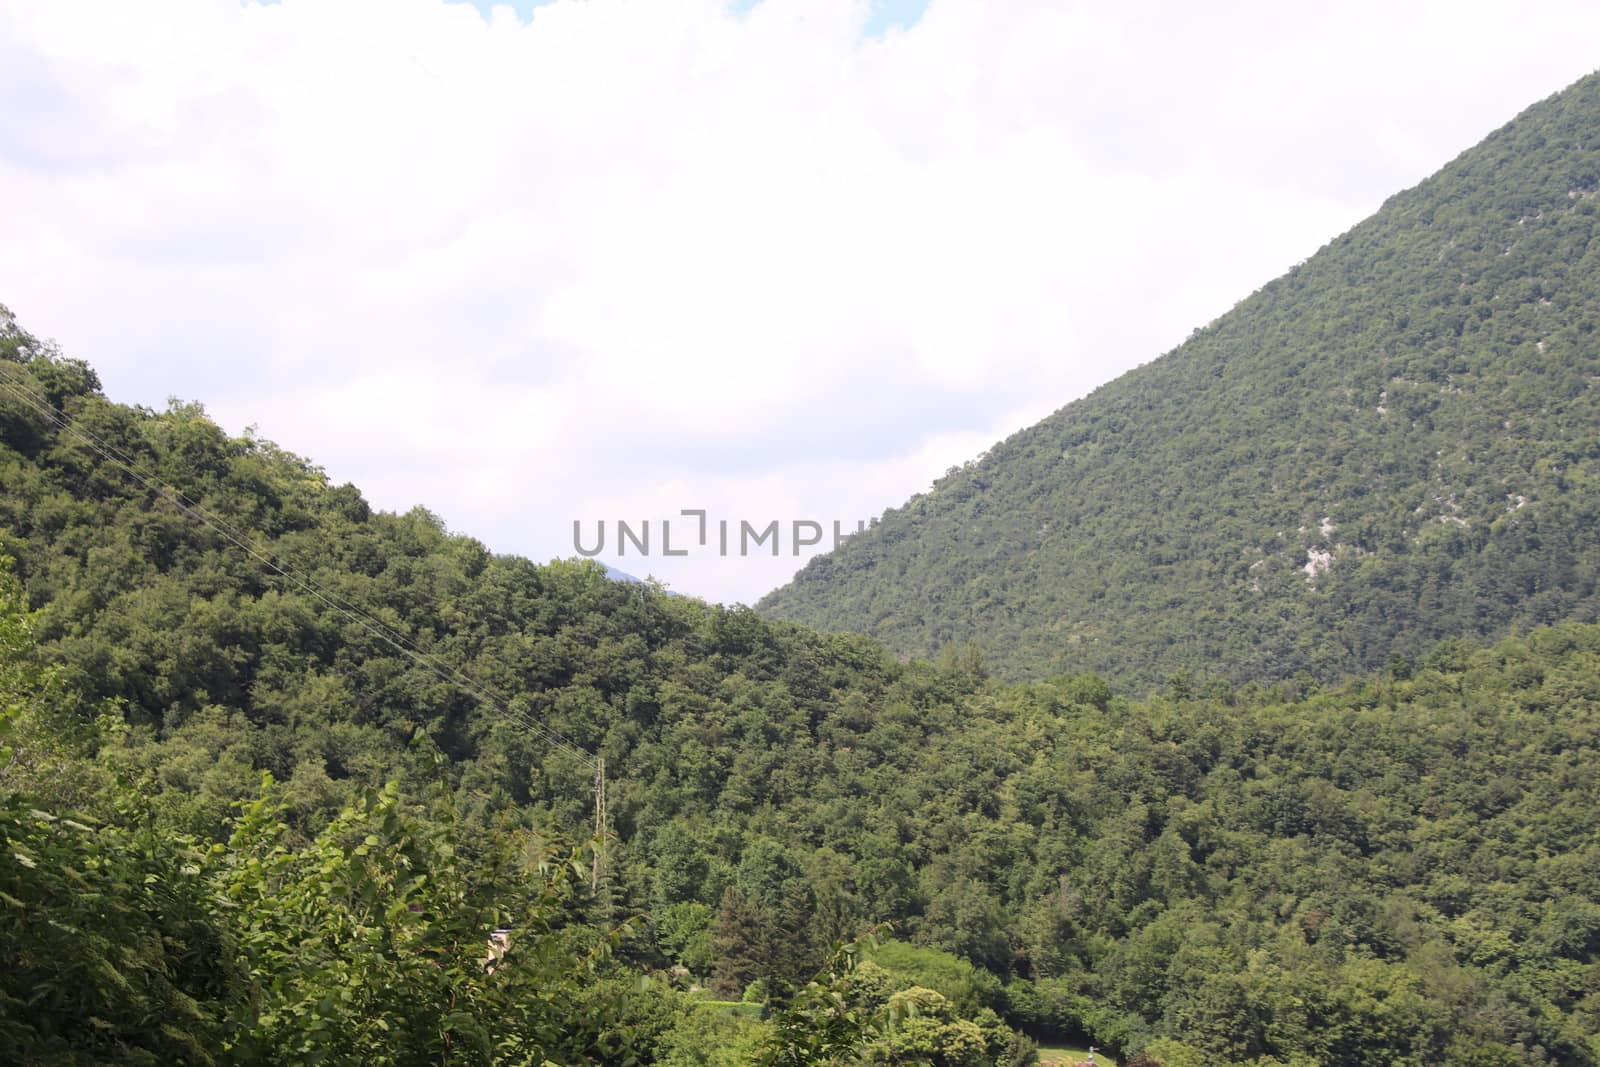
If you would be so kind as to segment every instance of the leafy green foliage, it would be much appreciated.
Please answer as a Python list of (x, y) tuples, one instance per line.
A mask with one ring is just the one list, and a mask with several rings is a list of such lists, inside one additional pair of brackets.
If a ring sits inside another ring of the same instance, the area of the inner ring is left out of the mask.
[(290, 1063), (576, 1063), (602, 1048), (615, 1063), (631, 1062), (624, 1031), (606, 1028), (619, 1010), (593, 991), (607, 988), (593, 979), (612, 942), (575, 923), (574, 885), (585, 873), (576, 858), (564, 861), (540, 843), (501, 842), (469, 859), (459, 853), (448, 808), (424, 818), (405, 811), (398, 791), (388, 786), (341, 813), (311, 843), (293, 848), (283, 804), (264, 797), (247, 806), (227, 847), (228, 864), (217, 883), (230, 911), (241, 917), (236, 939), (254, 992), (237, 1041), (241, 1061)]
[(657, 1042), (654, 1062), (665, 1067), (746, 1067), (757, 1060), (770, 1041), (770, 1028), (747, 1014), (729, 1009), (723, 1004), (689, 1000), (683, 1006), (676, 1022)]
[(822, 970), (810, 981), (798, 989), (773, 1022), (772, 1042), (758, 1062), (763, 1067), (826, 1067), (856, 1062), (866, 1040), (886, 1025), (887, 1017), (881, 1005), (874, 1003), (872, 982), (863, 982), (856, 967), (862, 947), (871, 943), (869, 938), (838, 947)]
[(1181, 676), (1187, 685), (1307, 677), (1325, 682), (1381, 668), (1394, 652), (1416, 657), (1444, 637), (1497, 638), (1513, 629), (1600, 617), (1600, 150), (1591, 134), (1600, 118), (1600, 76), (1592, 76), (1535, 107), (1169, 352), (998, 444), (808, 567), (757, 606), (766, 614), (830, 629), (868, 632), (903, 653), (927, 656), (981, 641), (988, 666), (1013, 679), (1088, 669), (1141, 692)]
[(212, 913), (202, 872), (206, 851), (189, 840), (172, 839), (145, 826), (122, 826), (56, 815), (30, 807), (26, 797), (9, 793), (0, 800), (0, 1059), (14, 1063), (211, 1063), (226, 1029), (218, 1008), (238, 986), (239, 974), (226, 949), (225, 931)]
[[(44, 728), (60, 695), (55, 676), (37, 662), (16, 583), (0, 560), (0, 911), (0, 1061), (36, 1064), (210, 1062), (224, 1026), (216, 1005), (237, 988), (241, 977), (226, 951), (224, 932), (209, 911), (205, 879), (206, 849), (191, 840), (171, 837), (153, 827), (137, 797), (119, 794), (111, 821), (44, 811), (45, 801), (18, 788), (42, 783), (47, 774), (74, 775), (86, 767)], [(55, 789), (54, 799), (76, 795), (72, 788)]]
[[(270, 786), (243, 808), (226, 843), (206, 844), (162, 828), (139, 781), (100, 775), (95, 814), (52, 814), (40, 798), (16, 787), (38, 751), (17, 744), (17, 730), (61, 699), (54, 674), (36, 662), (16, 582), (0, 568), (0, 757), (7, 771), (0, 797), (0, 1061), (20, 1063), (349, 1063), (387, 1064), (636, 1062), (637, 1011), (628, 1004), (632, 978), (607, 974), (611, 950), (625, 930), (600, 930), (584, 922), (584, 866), (526, 831), (513, 830), (474, 839), (464, 854), (447, 794), (425, 809), (409, 806), (394, 785), (365, 793), (306, 842), (284, 820), (289, 805)], [(50, 750), (51, 768), (73, 775), (97, 770), (87, 751)]]
[(892, 988), (924, 987), (936, 991), (950, 1003), (953, 1009), (964, 1014), (975, 1014), (980, 1008), (996, 1006), (1002, 1000), (1002, 988), (991, 972), (975, 966), (966, 959), (948, 952), (898, 941), (886, 941), (872, 948), (867, 955), (870, 962), (882, 969)]
[[(869, 638), (825, 634), (608, 580), (596, 565), (497, 558), (422, 511), (388, 516), (267, 441), (227, 437), (190, 404), (159, 413), (116, 406), (42, 345), (15, 367), (77, 421), (249, 533), (252, 542), (510, 698), (613, 768), (608, 892), (591, 900), (572, 867), (540, 842), (588, 837), (590, 770), (581, 759), (486, 711), (343, 615), (118, 474), (29, 410), (0, 406), (0, 536), (23, 586), (0, 590), (0, 694), (5, 698), (3, 891), (27, 905), (7, 912), (1, 1058), (66, 1062), (199, 1060), (185, 1039), (216, 1061), (670, 1062), (711, 1063), (762, 1053), (813, 1063), (867, 1056), (1028, 1063), (1030, 1035), (1237, 1063), (1470, 1062), (1591, 1067), (1600, 1057), (1600, 628), (1564, 623), (1481, 647), (1463, 639), (1383, 656), (1383, 671), (1321, 692), (1308, 680), (1232, 688), (1174, 674), (1160, 695), (1134, 702), (1085, 670), (1018, 685), (990, 678), (976, 649), (904, 664)], [(888, 919), (906, 944), (882, 946), (876, 961), (810, 978), (829, 946)], [(771, 1019), (726, 1018), (687, 991), (717, 979)], [(487, 967), (489, 930), (512, 930), (505, 959)]]

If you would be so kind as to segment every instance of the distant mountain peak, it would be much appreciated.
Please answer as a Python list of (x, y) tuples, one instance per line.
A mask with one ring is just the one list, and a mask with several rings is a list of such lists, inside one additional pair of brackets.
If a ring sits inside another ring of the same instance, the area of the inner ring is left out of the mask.
[(1125, 683), (1154, 684), (1179, 671), (1205, 678), (1333, 677), (1379, 667), (1393, 650), (1420, 651), (1444, 636), (1483, 638), (1560, 619), (1593, 620), (1600, 608), (1600, 75), (1591, 76), (1531, 109), (1164, 355), (1014, 435), (808, 567), (757, 606), (772, 616), (873, 634), (900, 651), (925, 655), (977, 641), (991, 667), (1016, 678), (1091, 668)]

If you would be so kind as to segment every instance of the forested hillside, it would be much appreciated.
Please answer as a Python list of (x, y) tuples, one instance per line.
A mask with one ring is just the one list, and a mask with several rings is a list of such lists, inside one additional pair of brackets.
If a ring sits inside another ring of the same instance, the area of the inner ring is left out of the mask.
[[(1349, 684), (1175, 685), (1136, 701), (1081, 668), (1019, 685), (992, 680), (976, 653), (905, 663), (868, 637), (828, 634), (606, 578), (600, 566), (498, 557), (422, 512), (387, 515), (267, 440), (226, 436), (192, 404), (157, 413), (107, 401), (90, 371), (0, 319), (0, 553), (14, 560), (0, 593), (0, 837), (0, 1060), (20, 1062), (550, 1062), (1028, 1064), (1031, 1038), (1087, 1041), (1148, 1064), (1563, 1064), (1600, 1063), (1600, 628), (1565, 623), (1483, 647), (1450, 640)], [(166, 486), (247, 533), (249, 545), (509, 698), (507, 715), (479, 702), (115, 466), (57, 420), (65, 417)], [(610, 769), (608, 878), (595, 894), (587, 879), (593, 755)], [(804, 988), (833, 948), (884, 921), (894, 924), (869, 961)], [(504, 965), (483, 966), (488, 930), (511, 930)], [(561, 733), (571, 750), (526, 727), (523, 716)], [(1582, 493), (1540, 502), (1554, 515)]]
[(1598, 618), (1600, 588), (1600, 76), (1591, 76), (1529, 111), (1168, 353), (999, 444), (808, 567), (757, 605), (766, 616), (873, 635), (904, 654), (931, 655), (976, 639), (999, 674), (1018, 679), (1088, 668), (1141, 691), (1185, 673), (1201, 681), (1309, 677), (1326, 681), (1381, 668), (1392, 653), (1417, 654), (1446, 636), (1492, 639), (1516, 627)]

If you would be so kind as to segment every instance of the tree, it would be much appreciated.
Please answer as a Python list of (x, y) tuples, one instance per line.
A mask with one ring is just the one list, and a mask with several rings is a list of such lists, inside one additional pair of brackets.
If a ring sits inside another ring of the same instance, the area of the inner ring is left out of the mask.
[(760, 975), (761, 969), (760, 953), (766, 924), (758, 908), (750, 903), (736, 888), (729, 886), (724, 892), (721, 903), (711, 927), (711, 950), (716, 962), (712, 985), (717, 992), (726, 997), (738, 998), (748, 984)]

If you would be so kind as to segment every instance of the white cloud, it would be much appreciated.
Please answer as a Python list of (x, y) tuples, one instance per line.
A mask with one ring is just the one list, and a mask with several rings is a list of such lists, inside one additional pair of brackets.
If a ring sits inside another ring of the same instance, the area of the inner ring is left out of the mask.
[[(935, 0), (912, 28), (864, 36), (867, 2), (767, 0), (740, 15), (718, 0), (559, 0), (527, 23), (433, 0), (0, 0), (0, 196), (9, 220), (0, 251), (0, 296), (28, 326), (96, 364), (114, 398), (157, 404), (170, 392), (200, 399), (231, 430), (251, 424), (395, 509), (423, 503), (500, 551), (570, 555), (572, 519), (663, 518), (697, 505), (731, 519), (871, 517), (1014, 429), (1164, 350), (1535, 100), (1588, 72), (1600, 11), (1588, 3), (1146, 6)], [(753, 600), (797, 566), (780, 560), (619, 560), (708, 597)]]

